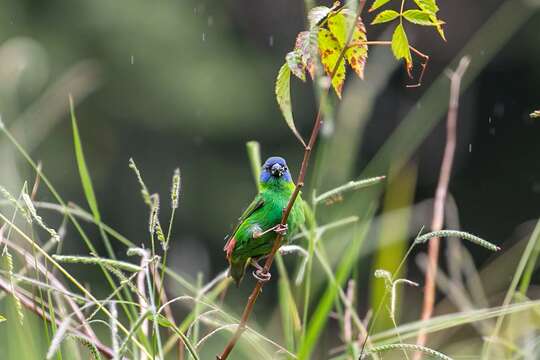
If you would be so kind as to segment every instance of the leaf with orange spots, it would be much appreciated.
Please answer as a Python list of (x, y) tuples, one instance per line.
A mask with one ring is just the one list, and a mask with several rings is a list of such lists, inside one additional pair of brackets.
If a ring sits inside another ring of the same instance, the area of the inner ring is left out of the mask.
[(311, 78), (314, 79), (315, 68), (313, 58), (317, 51), (317, 30), (312, 30), (310, 31), (305, 31), (298, 33), (297, 37), (294, 50), (299, 51), (301, 55), (301, 59), (303, 64), (310, 74)]
[[(336, 68), (336, 66), (342, 49), (338, 41), (328, 29), (320, 28), (318, 34), (318, 40), (319, 50), (321, 57), (321, 62), (327, 75), (331, 78), (332, 85), (338, 96), (340, 99), (345, 78), (345, 60), (342, 58)], [(336, 70), (334, 74), (332, 73)]]
[(289, 68), (294, 75), (303, 81), (307, 80), (306, 79), (305, 74), (305, 66), (302, 61), (302, 53), (296, 49), (286, 54), (286, 62)]
[[(344, 9), (328, 17), (328, 28), (337, 40), (341, 48), (347, 46), (345, 57), (350, 65), (360, 78), (364, 79), (364, 69), (368, 51), (366, 31), (365, 27), (360, 17), (357, 17), (355, 13), (349, 9)], [(349, 38), (352, 26), (355, 26), (350, 40)]]

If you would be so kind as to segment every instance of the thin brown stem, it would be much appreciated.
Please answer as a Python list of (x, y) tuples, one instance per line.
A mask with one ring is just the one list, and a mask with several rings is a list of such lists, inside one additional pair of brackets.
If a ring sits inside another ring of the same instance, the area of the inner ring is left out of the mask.
[[(304, 154), (295, 188), (289, 200), (287, 207), (284, 209), (281, 221), (281, 225), (285, 226), (293, 206), (300, 192), (304, 185), (304, 181), (309, 163), (310, 157), (323, 121), (322, 118), (322, 111), (328, 92), (328, 88), (326, 91), (322, 94), (309, 141), (306, 147), (304, 145)], [(259, 294), (261, 292), (264, 282), (258, 280), (250, 296), (242, 314), (240, 322), (233, 336), (224, 349), (221, 355), (215, 356), (219, 360), (226, 360), (244, 331), (246, 330), (247, 323)], [(263, 274), (268, 273), (274, 259), (276, 253), (281, 245), (283, 234), (277, 234), (271, 251), (267, 258), (263, 268)], [(348, 46), (351, 42), (354, 32), (354, 23), (349, 32), (346, 43), (339, 55), (332, 71), (330, 78), (331, 81), (337, 72), (339, 65), (344, 58)], [(357, 18), (362, 11), (365, 4), (365, 0), (360, 0), (356, 13)]]
[[(449, 108), (447, 118), (447, 127), (446, 142), (435, 197), (431, 230), (436, 231), (441, 230), (444, 224), (444, 211), (453, 162), (455, 152), (457, 136), (456, 132), (461, 81), (470, 61), (469, 57), (463, 57), (455, 71), (450, 73), (450, 91)], [(435, 286), (440, 242), (440, 238), (432, 238), (429, 243), (428, 253), (429, 259), (425, 279), (423, 306), (421, 317), (421, 321), (428, 321), (432, 315), (435, 301)], [(417, 339), (417, 345), (424, 346), (427, 340), (426, 332), (421, 329)], [(422, 353), (416, 353), (414, 359), (416, 360), (421, 359)]]
[[(417, 83), (413, 84), (406, 85), (407, 88), (413, 88), (420, 87), (422, 84), (423, 77), (427, 68), (429, 60), (429, 56), (423, 53), (410, 44), (409, 49), (424, 60), (420, 64), (422, 69), (419, 76)], [(356, 42), (352, 42), (349, 47), (353, 46), (364, 45), (380, 45), (391, 46), (392, 42), (390, 41), (358, 41)]]

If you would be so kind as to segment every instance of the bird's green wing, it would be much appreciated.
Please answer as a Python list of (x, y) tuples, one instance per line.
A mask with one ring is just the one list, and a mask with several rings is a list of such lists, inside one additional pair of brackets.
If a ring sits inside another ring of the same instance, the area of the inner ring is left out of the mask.
[(245, 210), (238, 220), (237, 224), (236, 224), (231, 233), (226, 237), (228, 238), (234, 236), (234, 235), (240, 226), (244, 221), (245, 220), (264, 205), (264, 201), (263, 197), (259, 194), (257, 194), (255, 198), (252, 202)]

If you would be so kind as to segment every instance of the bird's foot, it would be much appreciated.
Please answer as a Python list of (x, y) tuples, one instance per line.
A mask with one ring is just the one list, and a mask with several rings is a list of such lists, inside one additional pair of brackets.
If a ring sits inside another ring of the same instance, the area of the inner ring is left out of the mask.
[(282, 236), (284, 236), (286, 235), (288, 230), (288, 226), (287, 224), (283, 225), (284, 224), (279, 224), (274, 227), (273, 231)]
[(258, 280), (258, 281), (265, 282), (269, 281), (271, 279), (271, 275), (270, 273), (265, 271), (264, 267), (261, 266), (256, 260), (252, 259), (251, 260), (251, 264), (256, 270), (252, 273), (254, 278)]
[(257, 239), (270, 232), (274, 232), (281, 235), (282, 236), (286, 235), (288, 229), (287, 225), (278, 224), (266, 230), (261, 232), (257, 232), (253, 233), (253, 238)]
[(253, 272), (252, 274), (255, 279), (261, 282), (268, 282), (271, 278), (271, 273), (267, 272), (264, 272), (264, 269), (258, 269), (254, 271)]

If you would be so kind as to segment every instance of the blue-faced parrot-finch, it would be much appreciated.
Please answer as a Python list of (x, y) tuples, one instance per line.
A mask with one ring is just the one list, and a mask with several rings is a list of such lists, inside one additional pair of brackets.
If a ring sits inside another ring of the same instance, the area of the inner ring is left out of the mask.
[(244, 275), (248, 264), (253, 265), (257, 270), (254, 274), (258, 280), (269, 280), (269, 274), (263, 274), (262, 268), (256, 261), (270, 253), (278, 233), (283, 235), (283, 242), (287, 244), (305, 221), (303, 202), (299, 195), (296, 200), (290, 213), (286, 226), (281, 226), (281, 218), (295, 187), (285, 160), (280, 157), (270, 157), (263, 164), (260, 177), (260, 191), (250, 205), (243, 213), (228, 239), (224, 249), (229, 266), (229, 274), (234, 280), (238, 286)]

